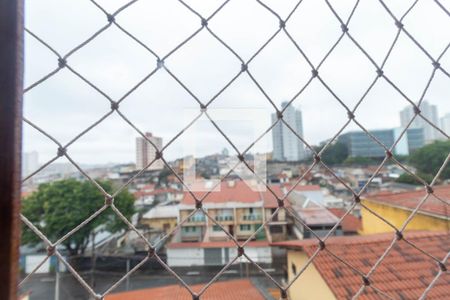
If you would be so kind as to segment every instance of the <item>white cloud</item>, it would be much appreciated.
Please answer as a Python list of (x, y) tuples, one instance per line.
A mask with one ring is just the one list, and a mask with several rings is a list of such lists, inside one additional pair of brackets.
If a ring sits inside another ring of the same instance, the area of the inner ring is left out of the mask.
[[(110, 110), (108, 100), (65, 69), (25, 95), (24, 115), (63, 143), (70, 140)], [(121, 97), (156, 67), (156, 57), (113, 26), (68, 59), (68, 64), (99, 87), (115, 101)], [(194, 98), (163, 70), (159, 71), (122, 102), (120, 109), (141, 131), (150, 131), (168, 141), (186, 124), (182, 115), (185, 108), (200, 108)], [(240, 61), (204, 29), (198, 35), (166, 60), (166, 66), (203, 102), (207, 102), (240, 71)], [(63, 55), (107, 23), (106, 16), (89, 1), (46, 0), (26, 2), (26, 26)], [(154, 1), (140, 0), (116, 16), (117, 22), (141, 40), (161, 57), (199, 28), (201, 20), (176, 0)], [(276, 105), (291, 99), (310, 77), (311, 71), (309, 66), (282, 31), (249, 65), (250, 71)], [(253, 0), (230, 1), (207, 25), (246, 61), (278, 29), (278, 19)], [(348, 38), (342, 41), (318, 70), (324, 80), (351, 109), (376, 77), (376, 69)], [(304, 0), (287, 24), (287, 30), (316, 66), (341, 34), (340, 25), (324, 1)], [(127, 123), (116, 115), (68, 148), (81, 163), (134, 161), (134, 138), (138, 135)], [(346, 113), (334, 97), (316, 80), (292, 103), (303, 110), (305, 139), (314, 144), (331, 137), (346, 122)], [(348, 27), (350, 32), (375, 60), (380, 65), (398, 31), (393, 21), (378, 1), (361, 1)], [(417, 102), (425, 87), (432, 70), (431, 61), (402, 33), (384, 69), (385, 73), (408, 97)], [(420, 2), (404, 20), (405, 27), (435, 57), (443, 51), (450, 39), (450, 19), (431, 1)], [(399, 125), (399, 110), (409, 103), (381, 78), (356, 112), (357, 118), (368, 128), (387, 128)], [(261, 121), (261, 128), (268, 128), (273, 107), (247, 75), (243, 74), (212, 103), (211, 107), (231, 108), (236, 107), (266, 109), (267, 117)], [(26, 35), (26, 87), (57, 67), (57, 58), (29, 35)], [(431, 103), (437, 105), (441, 116), (449, 111), (450, 86), (448, 77), (438, 72), (425, 98)], [(24, 151), (38, 150), (41, 161), (49, 160), (57, 150), (27, 127), (24, 136)], [(224, 140), (213, 128), (205, 129), (204, 149), (213, 152), (222, 150)], [(206, 17), (220, 5), (220, 1), (197, 1), (186, 1)], [(285, 19), (297, 1), (265, 1)], [(338, 13), (346, 20), (355, 1), (331, 1)], [(388, 5), (398, 17), (404, 12), (413, 1), (387, 1)], [(105, 0), (99, 2), (108, 12), (112, 12), (126, 2)], [(228, 126), (229, 135), (241, 141), (246, 131), (238, 126)], [(180, 157), (182, 144), (177, 142), (167, 149), (168, 158)], [(450, 53), (442, 56), (441, 65), (450, 71)], [(270, 151), (271, 135), (267, 139)]]

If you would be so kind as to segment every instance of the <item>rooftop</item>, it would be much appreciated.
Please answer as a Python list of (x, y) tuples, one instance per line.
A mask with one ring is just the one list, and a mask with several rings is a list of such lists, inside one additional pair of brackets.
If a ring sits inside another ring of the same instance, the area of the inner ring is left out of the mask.
[[(338, 299), (347, 299), (352, 297), (362, 285), (361, 275), (357, 273), (343, 263), (339, 261), (328, 252), (331, 252), (355, 268), (366, 274), (379, 258), (395, 237), (392, 233), (385, 233), (367, 236), (352, 236), (330, 237), (326, 242), (326, 251), (321, 251), (312, 262), (324, 280)], [(381, 299), (371, 287), (375, 287), (395, 299), (418, 299), (434, 278), (439, 269), (436, 262), (404, 241), (399, 240), (370, 277), (370, 284), (359, 299)], [(433, 256), (441, 260), (446, 256), (448, 250), (449, 232), (404, 232), (405, 238)], [(273, 245), (302, 250), (310, 257), (318, 247), (316, 239), (272, 243)], [(429, 294), (426, 299), (443, 299), (447, 297), (450, 286), (450, 276), (442, 275)]]
[[(268, 190), (267, 188), (265, 192), (261, 192), (261, 197), (263, 198), (264, 202), (264, 207), (267, 208), (276, 208), (278, 207), (278, 203), (276, 198), (274, 194), (281, 198), (285, 195), (282, 189), (279, 185), (271, 185), (270, 188), (273, 191)], [(286, 198), (286, 201), (283, 202), (286, 207), (290, 206), (289, 200), (288, 202)]]
[[(295, 192), (296, 191), (320, 191), (321, 189), (322, 188), (318, 185), (303, 185), (299, 184), (294, 187)], [(288, 191), (292, 188), (292, 184), (286, 184), (285, 187)]]
[[(341, 227), (344, 232), (356, 232), (362, 228), (361, 219), (360, 219), (350, 213), (342, 220), (341, 225)], [(336, 217), (340, 219), (346, 212), (345, 210), (338, 208), (328, 208), (329, 211), (333, 213)]]
[[(193, 194), (198, 198), (202, 198), (206, 194), (208, 190), (214, 188), (214, 190), (204, 199), (204, 203), (219, 203), (234, 202), (249, 203), (253, 203), (261, 201), (259, 192), (251, 189), (244, 181), (238, 180), (231, 181), (225, 181), (215, 188), (212, 186), (207, 189), (206, 182), (204, 187), (202, 187), (205, 191), (194, 191)], [(190, 193), (186, 191), (181, 202), (183, 204), (195, 205), (195, 200)]]
[[(233, 248), (238, 246), (232, 241), (216, 241), (214, 242), (181, 242), (171, 243), (167, 244), (167, 248), (173, 248), (171, 249), (178, 248)], [(247, 247), (268, 247), (269, 243), (266, 241), (250, 241), (244, 246)]]
[[(408, 210), (414, 210), (419, 203), (428, 193), (423, 188), (422, 190), (402, 192), (393, 193), (391, 192), (381, 192), (367, 196), (366, 199), (391, 206), (399, 207)], [(446, 204), (436, 198), (436, 196), (450, 204), (450, 185), (433, 186), (434, 191), (422, 205), (419, 212), (449, 219), (448, 212), (448, 208)]]
[[(254, 204), (259, 202), (264, 201), (264, 207), (271, 208), (279, 207), (278, 206), (277, 200), (273, 193), (280, 198), (284, 196), (284, 189), (279, 185), (271, 185), (270, 188), (272, 192), (264, 186), (258, 186), (259, 189), (250, 187), (246, 181), (238, 180), (223, 181), (216, 189), (212, 186), (202, 191), (196, 191), (192, 193), (200, 199), (206, 194), (208, 190), (213, 189), (213, 191), (205, 198), (203, 203), (206, 205), (211, 204), (221, 204), (233, 202), (238, 203)], [(195, 205), (195, 200), (189, 192), (185, 191), (181, 204), (186, 205)], [(303, 189), (308, 190), (308, 189), (317, 190), (316, 186), (304, 186)], [(286, 207), (290, 204), (286, 201)], [(205, 189), (205, 184), (201, 187)]]
[[(257, 288), (247, 279), (240, 280), (235, 280), (216, 282), (209, 287), (202, 296), (201, 299), (219, 300), (223, 299), (236, 300), (246, 300), (250, 299), (255, 300), (264, 300), (264, 298)], [(184, 300), (191, 300), (192, 296), (184, 286), (180, 285), (168, 285), (168, 286), (124, 292), (110, 294), (104, 298), (107, 300), (136, 300), (159, 299)], [(199, 292), (204, 286), (206, 283), (191, 286), (192, 291)]]
[(158, 189), (140, 189), (140, 190), (135, 192), (134, 194), (135, 198), (139, 198), (147, 196), (151, 196), (163, 194), (167, 193), (171, 193), (175, 194), (177, 193), (181, 193), (183, 192), (172, 188), (160, 188)]
[(142, 216), (143, 219), (148, 219), (169, 218), (177, 218), (178, 216), (178, 206), (176, 205), (169, 205), (165, 206), (157, 206), (153, 208)]
[(320, 207), (316, 208), (309, 208), (297, 209), (296, 211), (300, 218), (308, 225), (323, 225), (332, 224), (332, 225), (336, 224), (339, 220), (335, 215), (326, 208), (324, 207)]

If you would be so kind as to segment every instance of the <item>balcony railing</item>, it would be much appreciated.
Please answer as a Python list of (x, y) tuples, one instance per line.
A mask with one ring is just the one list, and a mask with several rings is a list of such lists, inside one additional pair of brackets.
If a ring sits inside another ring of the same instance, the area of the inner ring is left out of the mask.
[(216, 221), (233, 221), (234, 219), (235, 218), (231, 215), (217, 215), (214, 217)]
[(205, 222), (206, 219), (204, 215), (200, 215), (202, 216), (190, 216), (192, 217), (188, 218), (188, 219), (187, 223), (188, 222), (194, 223)]
[(243, 215), (242, 218), (243, 221), (258, 221), (262, 219), (262, 216), (258, 214), (245, 214), (247, 215)]

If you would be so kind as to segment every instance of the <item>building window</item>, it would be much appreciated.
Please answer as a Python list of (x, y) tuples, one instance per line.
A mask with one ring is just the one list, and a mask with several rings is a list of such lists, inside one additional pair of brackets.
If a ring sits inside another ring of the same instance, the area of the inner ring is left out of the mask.
[(214, 225), (213, 228), (214, 233), (215, 232), (219, 232), (223, 230), (217, 225)]
[(296, 266), (293, 262), (291, 266), (293, 275), (296, 275), (297, 273)]
[(195, 232), (197, 231), (197, 227), (193, 226), (185, 226), (187, 227), (183, 227), (183, 232), (187, 233), (190, 232)]
[(247, 224), (244, 224), (240, 225), (240, 230), (243, 231), (249, 231), (251, 230), (251, 226)]
[(273, 233), (283, 233), (283, 227), (278, 225), (276, 226), (270, 226), (270, 232)]

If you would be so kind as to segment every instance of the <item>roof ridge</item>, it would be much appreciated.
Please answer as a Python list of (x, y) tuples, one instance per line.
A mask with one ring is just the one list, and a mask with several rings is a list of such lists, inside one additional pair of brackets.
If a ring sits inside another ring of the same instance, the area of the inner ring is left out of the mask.
[[(382, 233), (369, 235), (347, 236), (333, 236), (326, 240), (326, 245), (345, 244), (369, 244), (382, 241), (388, 241), (395, 238), (395, 233), (391, 232), (387, 233)], [(404, 232), (404, 236), (405, 236), (409, 239), (419, 239), (446, 235), (450, 234), (446, 231), (421, 231), (408, 231)], [(303, 240), (296, 240), (279, 242), (271, 243), (272, 246), (301, 247), (309, 247), (318, 245), (317, 240), (315, 239), (307, 239)]]

